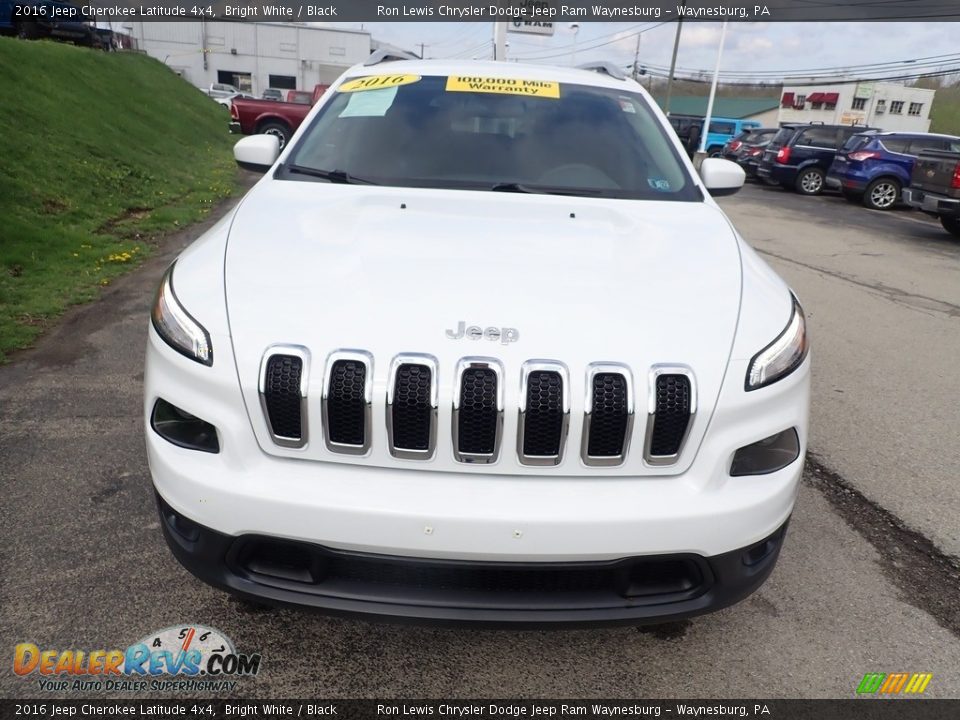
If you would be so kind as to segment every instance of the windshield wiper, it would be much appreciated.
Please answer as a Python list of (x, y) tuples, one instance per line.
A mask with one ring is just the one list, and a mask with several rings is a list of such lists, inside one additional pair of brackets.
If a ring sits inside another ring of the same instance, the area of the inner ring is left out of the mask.
[(499, 192), (508, 192), (538, 194), (565, 195), (573, 196), (594, 195), (602, 193), (602, 190), (589, 188), (574, 188), (554, 186), (547, 186), (533, 185), (514, 182), (507, 183), (498, 183), (490, 187), (490, 191)]
[(360, 184), (374, 185), (378, 184), (372, 181), (354, 176), (342, 170), (325, 170), (297, 165), (286, 165), (285, 167), (288, 172), (297, 174), (301, 174), (324, 179), (332, 183), (347, 184)]

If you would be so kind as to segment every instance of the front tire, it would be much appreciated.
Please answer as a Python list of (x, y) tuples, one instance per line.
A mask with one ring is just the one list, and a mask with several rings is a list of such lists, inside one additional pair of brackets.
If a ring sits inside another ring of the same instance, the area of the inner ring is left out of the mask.
[(863, 197), (863, 203), (867, 208), (875, 210), (887, 210), (893, 207), (899, 199), (901, 187), (899, 182), (891, 178), (880, 178), (871, 182), (867, 187)]
[(960, 238), (960, 216), (944, 216), (940, 216), (941, 224), (946, 231), (955, 237)]
[(801, 194), (811, 196), (819, 195), (823, 192), (825, 180), (825, 175), (823, 171), (816, 167), (810, 167), (800, 171), (795, 182), (795, 191)]
[(40, 31), (38, 23), (34, 22), (21, 22), (16, 27), (16, 34), (18, 38), (26, 40), (33, 40), (40, 37)]
[(258, 130), (258, 134), (264, 134), (276, 136), (279, 141), (279, 146), (282, 151), (292, 134), (290, 128), (282, 122), (269, 122), (262, 125)]

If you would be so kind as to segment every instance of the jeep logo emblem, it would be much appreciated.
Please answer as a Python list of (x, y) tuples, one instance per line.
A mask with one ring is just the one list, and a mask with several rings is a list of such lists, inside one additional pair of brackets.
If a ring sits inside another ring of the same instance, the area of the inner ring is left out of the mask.
[(457, 340), (466, 337), (472, 340), (478, 340), (482, 338), (492, 341), (500, 341), (500, 343), (505, 345), (515, 342), (519, 339), (519, 333), (517, 329), (508, 327), (496, 328), (498, 327), (488, 327), (484, 329), (476, 325), (466, 326), (465, 321), (459, 321), (456, 330), (447, 329), (445, 332), (447, 338)]

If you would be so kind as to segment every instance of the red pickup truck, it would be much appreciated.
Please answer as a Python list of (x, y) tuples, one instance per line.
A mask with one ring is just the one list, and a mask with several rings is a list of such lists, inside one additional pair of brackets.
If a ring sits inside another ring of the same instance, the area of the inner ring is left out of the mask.
[(307, 104), (296, 102), (280, 102), (267, 100), (235, 98), (231, 104), (231, 121), (229, 127), (231, 132), (246, 134), (269, 134), (277, 136), (282, 149), (317, 101), (331, 85), (319, 84), (314, 87), (311, 103)]

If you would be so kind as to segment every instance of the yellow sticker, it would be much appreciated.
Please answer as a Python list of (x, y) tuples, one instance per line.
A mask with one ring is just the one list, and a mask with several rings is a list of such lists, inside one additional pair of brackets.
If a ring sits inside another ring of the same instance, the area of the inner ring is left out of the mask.
[(472, 76), (449, 76), (446, 85), (446, 92), (478, 92), (542, 97), (558, 99), (560, 95), (560, 86), (558, 82), (535, 80), (528, 80), (509, 78), (499, 78)]
[(338, 92), (351, 92), (389, 88), (414, 83), (419, 81), (421, 77), (417, 75), (403, 74), (397, 75), (384, 75), (370, 76), (354, 79), (346, 82), (337, 88)]

